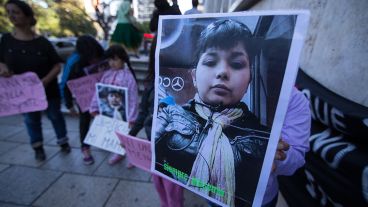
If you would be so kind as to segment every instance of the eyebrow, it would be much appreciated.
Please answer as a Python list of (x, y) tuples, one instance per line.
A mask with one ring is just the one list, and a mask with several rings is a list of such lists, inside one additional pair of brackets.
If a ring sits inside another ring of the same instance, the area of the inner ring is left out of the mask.
[(248, 57), (247, 53), (235, 51), (236, 52), (232, 52), (230, 55), (231, 58), (235, 58), (239, 56), (244, 56)]

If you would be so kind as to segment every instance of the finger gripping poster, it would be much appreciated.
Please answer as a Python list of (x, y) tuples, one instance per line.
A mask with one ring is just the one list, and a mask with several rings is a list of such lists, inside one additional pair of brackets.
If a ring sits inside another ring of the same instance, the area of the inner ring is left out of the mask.
[(238, 13), (171, 16), (160, 16), (155, 57), (155, 107), (152, 132), (152, 171), (222, 206), (261, 206), (265, 192), (288, 103), (298, 69), (298, 62), (308, 23), (309, 11), (263, 11)]

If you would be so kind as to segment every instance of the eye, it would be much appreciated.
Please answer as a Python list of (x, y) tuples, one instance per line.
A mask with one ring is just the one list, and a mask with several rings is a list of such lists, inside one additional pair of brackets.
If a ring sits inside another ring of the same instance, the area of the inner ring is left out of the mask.
[(209, 58), (204, 58), (202, 62), (202, 64), (209, 67), (213, 67), (217, 64), (217, 60), (216, 59), (212, 57), (207, 57)]
[(246, 61), (238, 60), (233, 60), (235, 61), (231, 61), (230, 64), (230, 65), (232, 68), (237, 70), (242, 69), (246, 67), (248, 66), (246, 65), (248, 65)]

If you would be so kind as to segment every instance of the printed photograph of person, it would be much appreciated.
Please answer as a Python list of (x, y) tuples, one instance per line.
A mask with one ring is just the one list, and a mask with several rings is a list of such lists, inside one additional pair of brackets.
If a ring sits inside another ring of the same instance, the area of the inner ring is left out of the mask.
[[(269, 158), (265, 157), (271, 138), (276, 146), (280, 135), (281, 127), (273, 129), (275, 119), (282, 124), (293, 83), (286, 84), (287, 90), (281, 93), (285, 72), (297, 19), (297, 15), (261, 16), (236, 14), (212, 14), (203, 18), (179, 17), (162, 17), (156, 56), (160, 60), (156, 64), (156, 87), (160, 88), (156, 94), (155, 110), (152, 134), (154, 138), (153, 149), (153, 170), (187, 188), (219, 204), (229, 206), (253, 206), (257, 190), (262, 182), (263, 191), (266, 187), (267, 181), (273, 161), (273, 155)], [(263, 167), (267, 161), (268, 175), (261, 176)], [(276, 107), (283, 108), (284, 113), (276, 117)], [(289, 78), (295, 79), (297, 67), (295, 66)], [(276, 106), (280, 99), (287, 101), (281, 106)], [(268, 53), (279, 48), (278, 53)]]
[(98, 83), (100, 84), (96, 84), (96, 90), (98, 94), (98, 102), (100, 114), (110, 117), (114, 119), (121, 120), (125, 122), (127, 121), (127, 89), (123, 87), (119, 87), (111, 85), (103, 84)]

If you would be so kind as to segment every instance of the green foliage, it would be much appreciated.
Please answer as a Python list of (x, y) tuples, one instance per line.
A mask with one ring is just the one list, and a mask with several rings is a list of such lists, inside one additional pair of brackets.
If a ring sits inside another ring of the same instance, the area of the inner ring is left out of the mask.
[[(61, 1), (43, 0), (47, 3), (48, 7), (46, 8), (43, 7), (36, 1), (27, 0), (33, 9), (37, 20), (36, 29), (38, 31), (42, 34), (45, 34), (58, 37), (65, 36), (77, 36), (83, 34), (87, 34), (96, 35), (97, 32), (93, 24), (93, 20), (86, 13), (83, 8), (82, 1), (76, 0)], [(0, 0), (1, 5), (0, 12), (0, 32), (6, 32), (11, 31), (12, 26), (9, 21), (6, 14), (4, 6), (6, 0)]]
[(81, 5), (75, 4), (78, 2), (69, 1), (65, 1), (60, 3), (56, 5), (56, 11), (60, 18), (59, 26), (60, 32), (61, 34), (68, 35), (79, 36), (83, 34), (90, 34), (94, 36), (98, 33), (97, 32), (93, 25), (93, 21), (84, 10)]
[(7, 15), (5, 9), (3, 5), (5, 4), (6, 0), (0, 0), (0, 6), (1, 4), (0, 11), (0, 33), (10, 32), (12, 27), (9, 21), (8, 20)]

